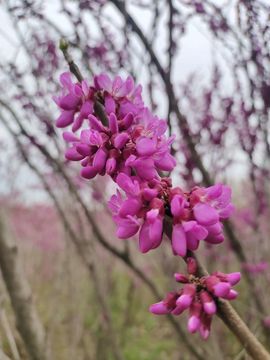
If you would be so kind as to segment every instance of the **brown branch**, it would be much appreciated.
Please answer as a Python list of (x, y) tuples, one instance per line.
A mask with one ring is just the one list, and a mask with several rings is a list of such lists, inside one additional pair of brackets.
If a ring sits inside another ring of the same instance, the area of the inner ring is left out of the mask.
[[(238, 339), (243, 346), (252, 357), (255, 360), (270, 360), (270, 355), (264, 347), (250, 330), (234, 309), (229, 302), (222, 299), (218, 299), (217, 303), (218, 309), (218, 315), (223, 321), (231, 331)], [(209, 275), (208, 271), (205, 268), (191, 251), (188, 251), (187, 255), (184, 259), (186, 262), (189, 257), (193, 257), (196, 261), (198, 265), (197, 272), (198, 277)], [(168, 216), (165, 220), (165, 228), (166, 234), (171, 240), (172, 226), (172, 221)]]
[[(171, 82), (171, 78), (173, 65), (173, 57), (174, 49), (173, 51), (174, 46), (175, 46), (173, 37), (174, 27), (174, 21), (175, 9), (173, 4), (173, 0), (168, 0), (169, 16), (167, 30), (168, 28), (168, 44), (169, 42), (168, 51), (168, 65), (167, 76), (170, 82)], [(169, 132), (169, 135), (172, 135), (172, 130), (171, 117), (172, 109), (171, 100), (169, 96), (168, 99), (168, 111), (167, 116)], [(173, 147), (171, 151), (173, 152)]]
[(6, 355), (0, 347), (0, 359), (3, 360), (11, 360), (11, 358)]
[[(10, 350), (14, 359), (15, 360), (21, 360), (17, 346), (16, 341), (13, 335), (12, 330), (10, 325), (4, 308), (3, 307), (3, 301), (1, 301), (0, 306), (1, 307), (0, 312), (0, 319), (9, 345)], [(1, 360), (1, 356), (0, 358)]]
[[(71, 73), (73, 73), (79, 82), (82, 82), (84, 78), (83, 77), (79, 69), (79, 68), (69, 53), (68, 48), (69, 48), (69, 44), (65, 39), (61, 39), (59, 45), (59, 47), (63, 54), (65, 59), (69, 66)], [(94, 104), (94, 110), (96, 114), (100, 119), (103, 124), (104, 125), (108, 125), (108, 119), (103, 104), (97, 99), (95, 99)]]
[(13, 310), (15, 314), (18, 330), (21, 335), (28, 353), (32, 360), (46, 360), (45, 335), (43, 326), (40, 320), (33, 302), (31, 290), (23, 270), (17, 246), (11, 236), (7, 231), (6, 224), (6, 220), (2, 214), (0, 214), (0, 266), (3, 276), (10, 298)]
[(59, 47), (63, 54), (66, 61), (69, 66), (70, 70), (76, 77), (79, 82), (83, 81), (84, 78), (83, 77), (78, 67), (73, 60), (68, 51), (69, 43), (63, 38), (60, 40)]
[(252, 358), (255, 360), (270, 360), (270, 355), (257, 338), (253, 335), (248, 327), (239, 316), (233, 307), (229, 303), (228, 301), (222, 300), (218, 300), (218, 315), (223, 321), (227, 326), (235, 335)]
[[(222, 299), (218, 299), (217, 304), (218, 311), (217, 314), (223, 321), (230, 330), (235, 335), (246, 350), (249, 354), (255, 360), (270, 360), (270, 355), (264, 347), (250, 330), (232, 306), (228, 301)], [(209, 275), (207, 271), (199, 262), (197, 258), (196, 260), (199, 265), (197, 275), (201, 277), (202, 276)], [(193, 255), (190, 251), (187, 256), (195, 258), (194, 254)]]

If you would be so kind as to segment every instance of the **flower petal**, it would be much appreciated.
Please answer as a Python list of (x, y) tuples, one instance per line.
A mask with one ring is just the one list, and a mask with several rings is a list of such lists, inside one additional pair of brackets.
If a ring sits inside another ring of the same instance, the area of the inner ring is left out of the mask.
[(193, 210), (195, 219), (201, 224), (204, 225), (212, 225), (219, 221), (219, 217), (217, 211), (212, 207), (210, 205), (206, 204), (198, 203), (200, 204), (195, 205)]
[(178, 255), (183, 257), (186, 255), (187, 249), (187, 242), (186, 235), (183, 228), (181, 224), (177, 224), (173, 226), (172, 237), (172, 246), (174, 253)]

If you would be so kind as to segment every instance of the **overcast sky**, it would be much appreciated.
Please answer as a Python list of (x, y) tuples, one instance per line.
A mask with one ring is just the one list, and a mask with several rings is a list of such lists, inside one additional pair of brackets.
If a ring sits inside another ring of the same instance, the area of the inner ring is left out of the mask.
[[(213, 43), (210, 35), (198, 20), (195, 20), (190, 23), (187, 34), (181, 42), (181, 48), (175, 62), (174, 71), (173, 75), (177, 82), (181, 82), (188, 78), (190, 74), (195, 72), (200, 75), (202, 81), (206, 81), (209, 77), (211, 68), (213, 51)], [(0, 5), (0, 35), (1, 57), (5, 59), (9, 60), (14, 58), (14, 54), (18, 52), (19, 43), (9, 19), (7, 15), (3, 9), (3, 5)], [(59, 9), (56, 1), (52, 0), (46, 0), (46, 11), (50, 18), (69, 35), (69, 25), (63, 16), (59, 14)], [(151, 23), (148, 11), (139, 10), (137, 7), (131, 6), (130, 11), (147, 34), (151, 34)], [(156, 47), (156, 51), (163, 61), (166, 54), (166, 40), (165, 42), (166, 33), (161, 24), (159, 35), (159, 42), (160, 46)], [(237, 177), (245, 175), (245, 166), (237, 164), (232, 173)], [(29, 184), (29, 172), (25, 170), (20, 173), (20, 182), (23, 188), (25, 183)], [(217, 46), (214, 50), (215, 56), (220, 58), (220, 62), (224, 61), (222, 54), (222, 49)], [(116, 21), (118, 16), (112, 5), (107, 10), (109, 15), (114, 14)], [(225, 88), (230, 91), (231, 82), (229, 77), (226, 77), (226, 84)], [(21, 49), (19, 53), (21, 63), (23, 63), (23, 53)], [(164, 13), (163, 20), (163, 25), (165, 30), (166, 15)], [(0, 189), (4, 190), (5, 187), (3, 180), (0, 185)], [(141, 74), (141, 81), (143, 82), (144, 74)], [(164, 115), (166, 112), (166, 108), (164, 103)], [(1, 130), (1, 136), (3, 139), (4, 134)], [(224, 63), (224, 71), (226, 71), (226, 67)], [(34, 177), (31, 181), (35, 182)]]

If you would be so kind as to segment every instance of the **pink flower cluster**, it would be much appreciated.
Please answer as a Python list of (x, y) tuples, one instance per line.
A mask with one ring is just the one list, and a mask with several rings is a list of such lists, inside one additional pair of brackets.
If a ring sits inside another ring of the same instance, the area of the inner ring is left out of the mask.
[[(56, 125), (61, 128), (72, 124), (72, 132), (63, 132), (63, 138), (72, 145), (66, 152), (66, 159), (73, 161), (81, 161), (82, 168), (81, 175), (88, 179), (94, 178), (97, 174), (103, 175), (107, 174), (115, 178), (120, 172), (130, 175), (134, 172), (143, 180), (150, 180), (158, 177), (158, 171), (171, 171), (176, 163), (170, 152), (170, 146), (174, 137), (167, 138), (165, 134), (167, 127), (166, 122), (152, 115), (148, 108), (144, 106), (141, 96), (141, 86), (135, 87), (133, 80), (130, 76), (124, 81), (118, 76), (113, 81), (105, 74), (95, 77), (93, 86), (89, 86), (85, 80), (80, 83), (73, 83), (69, 73), (63, 73), (60, 79), (63, 89), (63, 93), (60, 97), (56, 97), (55, 101), (61, 110), (61, 114), (57, 120)], [(98, 101), (104, 108), (104, 113), (107, 119), (106, 124), (101, 121), (94, 105)], [(77, 135), (73, 134), (82, 127), (84, 121), (86, 121), (86, 127)]]
[(224, 238), (223, 233), (223, 226), (221, 221), (229, 217), (234, 209), (231, 203), (231, 189), (227, 186), (221, 184), (217, 184), (207, 188), (194, 187), (189, 194), (185, 194), (180, 188), (173, 189), (170, 204), (170, 208), (173, 219), (172, 246), (175, 254), (181, 256), (185, 256), (188, 250), (195, 251), (198, 247), (201, 239), (211, 244), (217, 244), (223, 242)]
[(143, 181), (134, 176), (130, 177), (122, 173), (117, 176), (116, 181), (118, 185), (125, 193), (126, 197), (124, 199), (119, 191), (110, 199), (109, 206), (113, 214), (113, 218), (117, 225), (117, 235), (119, 238), (126, 239), (135, 235), (140, 229), (139, 236), (139, 244), (140, 250), (144, 253), (159, 246), (162, 240), (163, 228), (163, 222), (165, 214), (166, 198), (168, 199), (171, 187), (171, 181), (167, 178), (154, 178), (149, 181)]
[[(82, 167), (81, 176), (90, 179), (98, 175), (109, 175), (115, 181), (119, 188), (108, 203), (113, 214), (113, 218), (117, 226), (117, 236), (122, 239), (127, 239), (139, 233), (139, 247), (142, 254), (158, 247), (162, 241), (165, 221), (171, 228), (171, 241), (173, 254), (186, 258), (189, 251), (195, 251), (202, 240), (214, 245), (224, 241), (222, 221), (230, 216), (233, 210), (230, 187), (220, 184), (208, 187), (196, 187), (187, 193), (178, 187), (173, 188), (170, 178), (160, 176), (162, 171), (172, 171), (177, 162), (170, 153), (170, 147), (175, 137), (166, 137), (167, 123), (153, 115), (143, 102), (141, 96), (142, 86), (135, 86), (132, 77), (123, 80), (118, 76), (111, 80), (105, 73), (95, 77), (91, 86), (84, 80), (80, 83), (72, 83), (71, 74), (63, 73), (60, 79), (63, 90), (62, 95), (54, 99), (61, 111), (56, 123), (58, 127), (62, 128), (72, 125), (71, 131), (65, 131), (62, 136), (70, 145), (65, 154), (67, 160), (80, 162)], [(176, 280), (185, 284), (180, 291), (170, 293), (164, 301), (153, 305), (150, 310), (157, 314), (171, 313), (177, 315), (189, 308), (190, 314), (188, 326), (190, 332), (199, 331), (203, 338), (208, 338), (212, 317), (216, 310), (216, 299), (220, 297), (230, 300), (234, 299), (237, 294), (231, 287), (240, 280), (240, 273), (226, 274), (218, 272), (202, 278), (196, 278), (194, 261), (189, 257), (188, 276), (176, 273)]]
[(166, 178), (155, 178), (150, 181), (143, 181), (135, 176), (128, 176), (120, 172), (115, 181), (121, 189), (126, 193), (124, 198), (118, 190), (117, 195), (113, 195), (109, 203), (109, 206), (113, 213), (113, 217), (117, 225), (117, 237), (124, 239), (132, 237), (139, 231), (139, 244), (140, 250), (144, 253), (159, 246), (162, 240), (163, 230), (163, 224), (165, 215), (172, 218), (172, 247), (174, 254), (184, 257), (188, 250), (197, 250), (201, 239), (211, 244), (217, 244), (223, 241), (224, 237), (222, 232), (223, 226), (221, 221), (229, 216), (233, 209), (231, 202), (231, 192), (229, 187), (219, 184), (206, 188), (194, 188), (188, 194), (179, 188), (172, 188), (170, 179)]
[[(135, 86), (132, 78), (128, 77), (125, 81), (118, 76), (112, 81), (105, 73), (95, 77), (94, 82), (90, 87), (84, 79), (81, 83), (73, 83), (69, 73), (63, 73), (60, 79), (63, 89), (62, 95), (54, 99), (62, 111), (57, 121), (57, 127), (65, 127), (72, 124), (72, 132), (66, 130), (62, 136), (72, 146), (66, 150), (66, 159), (73, 161), (80, 161), (82, 166), (81, 175), (89, 180), (97, 175), (109, 174), (125, 194), (124, 197), (119, 191), (111, 199), (109, 205), (113, 213), (113, 217), (117, 225), (117, 236), (124, 239), (134, 236), (139, 230), (139, 242), (140, 250), (144, 253), (159, 246), (162, 240), (164, 216), (172, 217), (172, 246), (174, 254), (185, 257), (187, 250), (196, 250), (201, 240), (214, 244), (221, 243), (224, 239), (221, 220), (229, 217), (233, 209), (231, 202), (231, 191), (229, 187), (219, 184), (206, 188), (197, 187), (188, 193), (179, 188), (172, 188), (170, 179), (160, 177), (159, 171), (171, 171), (176, 163), (170, 152), (170, 147), (174, 137), (166, 138), (166, 122), (153, 115), (148, 108), (144, 106), (141, 95), (141, 86)], [(106, 120), (102, 119), (95, 106), (97, 101), (103, 108)], [(84, 122), (84, 127), (79, 134), (75, 134), (82, 126)]]
[(232, 287), (238, 283), (241, 278), (241, 274), (238, 272), (226, 274), (220, 272), (216, 272), (208, 276), (205, 276), (200, 278), (196, 277), (196, 261), (192, 258), (188, 258), (187, 260), (188, 276), (177, 272), (175, 275), (175, 280), (185, 285), (180, 290), (168, 293), (166, 297), (163, 301), (154, 304), (150, 306), (150, 312), (157, 315), (168, 314), (178, 315), (182, 314), (185, 310), (189, 310), (188, 329), (189, 333), (194, 333), (199, 332), (203, 339), (207, 339), (210, 333), (210, 329), (213, 315), (216, 313), (217, 309), (216, 303), (219, 297), (228, 300), (232, 300), (236, 298), (238, 294)]

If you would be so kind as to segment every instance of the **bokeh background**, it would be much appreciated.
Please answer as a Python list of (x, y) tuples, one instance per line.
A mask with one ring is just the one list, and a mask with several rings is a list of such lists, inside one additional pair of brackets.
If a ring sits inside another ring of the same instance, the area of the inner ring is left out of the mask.
[[(206, 342), (187, 332), (185, 315), (176, 318), (156, 317), (148, 312), (149, 305), (163, 298), (164, 293), (176, 288), (172, 273), (183, 270), (183, 264), (174, 256), (166, 242), (158, 249), (143, 256), (139, 253), (136, 239), (124, 241), (116, 238), (114, 225), (106, 204), (115, 187), (107, 176), (86, 182), (79, 175), (79, 164), (69, 163), (64, 156), (65, 144), (54, 122), (60, 113), (51, 97), (60, 93), (59, 75), (69, 69), (58, 46), (61, 38), (68, 39), (70, 52), (90, 84), (94, 74), (105, 72), (111, 76), (131, 74), (137, 83), (143, 84), (143, 100), (157, 115), (168, 120), (168, 132), (177, 135), (172, 151), (178, 162), (172, 176), (174, 184), (189, 189), (196, 185), (210, 185), (189, 146), (190, 138), (207, 173), (213, 182), (223, 182), (233, 187), (233, 199), (236, 210), (228, 227), (226, 241), (218, 247), (200, 246), (199, 256), (210, 271), (218, 268), (224, 272), (243, 271), (243, 279), (238, 287), (240, 296), (233, 304), (251, 329), (265, 344), (269, 344), (270, 312), (269, 195), (270, 143), (269, 130), (270, 88), (270, 5), (268, 0), (185, 1), (121, 0), (61, 0), (27, 1), (3, 0), (0, 4), (0, 165), (1, 239), (16, 255), (20, 277), (27, 290), (22, 293), (36, 315), (42, 330), (48, 359), (104, 360), (117, 359), (136, 360), (169, 359), (173, 360), (200, 359), (248, 359), (242, 347), (219, 319), (215, 319), (210, 339)], [(16, 324), (16, 312), (5, 276), (0, 282), (0, 346), (10, 359), (29, 359), (26, 345)], [(0, 269), (14, 266), (3, 253), (0, 259)], [(182, 126), (177, 109), (185, 118), (189, 127)], [(172, 103), (172, 91), (177, 101), (177, 108)]]

